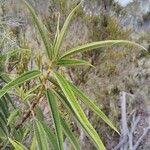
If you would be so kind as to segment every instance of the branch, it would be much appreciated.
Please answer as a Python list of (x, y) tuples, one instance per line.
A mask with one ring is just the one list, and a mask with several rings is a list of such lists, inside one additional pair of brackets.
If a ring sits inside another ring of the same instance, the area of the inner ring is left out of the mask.
[(29, 118), (32, 111), (33, 109), (34, 111), (34, 109), (39, 102), (43, 95), (43, 91), (42, 93), (43, 89), (43, 87), (41, 87), (41, 89), (39, 93), (36, 98), (35, 98), (31, 104), (30, 109), (28, 111), (24, 111), (23, 114), (24, 114), (20, 122), (16, 125), (15, 129), (18, 130), (27, 119)]
[[(120, 140), (122, 140), (122, 137), (123, 139), (127, 137), (125, 136), (127, 136), (129, 131), (128, 128), (127, 121), (126, 106), (126, 93), (125, 92), (121, 92), (120, 100), (121, 104), (121, 117), (122, 115), (121, 119), (122, 117), (121, 122), (121, 134), (122, 136)], [(124, 146), (122, 146), (121, 150), (123, 150), (127, 149), (127, 144), (126, 146), (124, 142)]]
[(133, 145), (133, 138), (134, 132), (137, 127), (141, 117), (140, 116), (136, 116), (136, 112), (132, 113), (131, 115), (132, 119), (131, 120), (129, 119), (130, 123), (131, 121), (131, 126), (129, 130), (127, 118), (126, 105), (126, 95), (132, 96), (133, 98), (133, 95), (129, 95), (128, 93), (122, 92), (121, 93), (120, 99), (121, 107), (121, 135), (119, 144), (116, 146), (115, 147), (113, 150), (119, 150), (117, 149), (124, 150), (128, 150), (126, 149), (132, 150), (136, 150), (140, 144), (143, 140), (150, 130), (150, 126), (146, 127), (143, 133), (139, 138), (136, 143), (137, 144)]
[(142, 135), (138, 140), (134, 146), (133, 149), (134, 150), (138, 149), (137, 148), (140, 144), (144, 138), (150, 130), (150, 126), (148, 127), (144, 130), (144, 131)]

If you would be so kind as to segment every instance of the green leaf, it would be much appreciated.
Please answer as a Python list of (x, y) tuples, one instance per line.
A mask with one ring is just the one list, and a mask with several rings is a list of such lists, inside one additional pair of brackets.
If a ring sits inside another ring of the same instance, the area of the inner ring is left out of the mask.
[(28, 150), (26, 147), (17, 141), (13, 141), (12, 139), (8, 138), (11, 144), (14, 146), (15, 150)]
[(8, 120), (7, 125), (7, 126), (11, 124), (17, 116), (19, 113), (19, 109), (17, 109), (13, 110), (11, 113), (10, 111), (10, 115), (7, 120)]
[[(73, 118), (77, 121), (78, 124), (82, 126), (86, 133), (89, 135), (88, 131), (86, 131), (83, 124), (79, 119), (79, 118), (75, 112), (73, 111), (72, 107), (65, 96), (59, 92), (57, 92), (59, 91), (55, 92), (55, 94), (61, 101), (66, 108), (69, 112), (71, 115), (72, 113)], [(96, 143), (94, 141), (94, 143), (96, 146), (97, 147)], [(93, 139), (89, 136), (92, 141)]]
[(61, 116), (61, 124), (63, 128), (65, 134), (70, 141), (74, 147), (75, 150), (81, 150), (79, 143), (77, 139), (73, 133), (72, 132), (69, 126), (63, 118)]
[(6, 97), (2, 97), (0, 100), (0, 109), (2, 113), (3, 113), (6, 118), (8, 117), (9, 113), (8, 103), (6, 99), (4, 98)]
[(1, 127), (0, 130), (0, 139), (3, 140), (1, 139), (6, 139), (7, 136), (6, 136), (4, 131)]
[(30, 98), (34, 96), (36, 96), (36, 94), (34, 92), (41, 86), (39, 85), (36, 86), (32, 88), (28, 91), (25, 93), (24, 92), (24, 97), (22, 97), (22, 100), (26, 101)]
[(30, 150), (36, 150), (37, 149), (36, 146), (36, 136), (34, 134), (31, 145)]
[[(60, 22), (60, 13), (58, 13), (57, 27), (57, 28), (54, 40), (54, 47), (59, 37), (60, 33), (60, 28), (59, 30)], [(54, 56), (56, 56), (57, 55), (54, 51)]]
[(27, 7), (30, 12), (35, 23), (37, 27), (43, 42), (47, 53), (48, 55), (48, 57), (51, 61), (52, 59), (52, 47), (50, 43), (50, 41), (48, 35), (48, 30), (47, 32), (46, 28), (40, 19), (39, 19), (31, 5), (25, 0), (23, 0), (23, 1)]
[(8, 136), (9, 134), (9, 132), (6, 124), (7, 124), (3, 115), (0, 113), (0, 128), (3, 130), (1, 130), (3, 134), (3, 136)]
[(45, 122), (42, 122), (43, 127), (47, 135), (47, 136), (51, 143), (54, 149), (54, 150), (58, 150), (59, 149), (57, 144), (57, 140), (56, 136), (47, 125)]
[(37, 77), (41, 74), (41, 72), (37, 70), (33, 70), (35, 71), (29, 71), (21, 75), (14, 80), (11, 81), (3, 87), (0, 91), (0, 98), (5, 94), (12, 88), (25, 82)]
[(59, 149), (57, 143), (56, 135), (51, 131), (50, 127), (47, 127), (49, 126), (45, 123), (44, 118), (44, 116), (41, 109), (38, 107), (35, 109), (36, 117), (38, 120), (38, 122), (39, 120), (41, 124), (43, 129), (44, 129), (45, 132), (48, 139), (48, 141), (51, 141), (48, 143), (52, 145), (50, 145), (51, 147), (52, 148), (55, 150), (58, 150)]
[(34, 108), (34, 111), (36, 115), (36, 119), (42, 123), (44, 121), (44, 117), (43, 112), (39, 106), (36, 106), (35, 110)]
[(83, 93), (83, 92), (70, 82), (68, 80), (68, 82), (75, 94), (79, 97), (80, 97), (80, 98), (86, 106), (88, 106), (92, 111), (93, 109), (93, 113), (94, 112), (106, 123), (119, 134), (118, 130), (116, 128), (112, 123), (108, 117), (104, 114), (102, 110), (100, 110), (98, 106), (93, 103), (93, 100), (92, 100)]
[(49, 149), (49, 145), (46, 133), (41, 123), (37, 120), (35, 120), (35, 129), (34, 127), (37, 142), (37, 146), (39, 150), (48, 150)]
[(30, 50), (28, 49), (17, 48), (15, 49), (11, 49), (8, 51), (2, 54), (0, 54), (0, 59), (7, 58), (9, 58), (17, 54), (18, 53), (24, 52), (25, 51), (30, 52)]
[(7, 148), (9, 143), (10, 143), (7, 137), (4, 139), (5, 141), (4, 140), (2, 144), (3, 146), (2, 145), (1, 150), (6, 150), (6, 148)]
[(109, 40), (105, 41), (102, 41), (89, 43), (84, 45), (79, 46), (75, 48), (71, 49), (64, 53), (64, 54), (61, 58), (61, 59), (66, 57), (71, 56), (78, 53), (87, 51), (95, 49), (104, 47), (108, 47), (116, 45), (130, 45), (134, 46), (139, 47), (147, 51), (144, 47), (134, 42), (123, 40)]
[[(76, 96), (78, 96), (82, 102), (92, 110), (102, 119), (103, 119), (106, 124), (107, 124), (119, 134), (120, 134), (116, 127), (115, 127), (109, 119), (103, 112), (96, 104), (94, 104), (93, 100), (92, 100), (81, 91), (83, 90), (81, 90), (70, 82), (70, 81), (67, 80), (67, 81), (71, 87)], [(49, 78), (50, 82), (52, 82), (54, 85), (59, 86), (57, 82), (54, 78)]]
[(68, 103), (70, 108), (71, 108), (72, 112), (76, 115), (76, 119), (77, 118), (84, 129), (93, 141), (96, 147), (100, 150), (105, 150), (105, 147), (102, 142), (99, 136), (96, 131), (88, 120), (82, 109), (79, 104), (69, 84), (65, 78), (61, 75), (58, 73), (54, 73), (54, 75), (58, 83), (61, 88), (61, 89), (66, 97)]
[(0, 72), (0, 79), (6, 83), (10, 82), (11, 80), (8, 75), (8, 74), (2, 72), (1, 74)]
[[(4, 124), (5, 129), (6, 128), (8, 127), (5, 127), (7, 123), (7, 116), (6, 118), (5, 114), (1, 108), (0, 111), (0, 117), (2, 120), (0, 128), (1, 127), (2, 129), (2, 124)], [(2, 122), (3, 122), (4, 123), (2, 123)]]
[(56, 55), (58, 55), (62, 42), (67, 30), (71, 20), (77, 9), (79, 8), (80, 4), (76, 6), (71, 12), (67, 18), (62, 28), (58, 38), (57, 39), (54, 49)]
[(52, 115), (55, 128), (57, 140), (57, 145), (58, 143), (59, 150), (63, 150), (63, 139), (61, 125), (59, 114), (56, 101), (55, 96), (51, 90), (47, 90), (47, 97), (50, 108), (52, 112)]
[(62, 66), (71, 66), (84, 65), (88, 65), (93, 67), (93, 65), (88, 62), (83, 60), (73, 59), (62, 59), (58, 61), (57, 65)]
[(10, 103), (13, 107), (15, 110), (16, 108), (16, 107), (12, 99), (7, 92), (5, 95), (5, 97)]
[(28, 91), (27, 90), (27, 94), (30, 94), (36, 91), (40, 86), (41, 85), (37, 85), (35, 86)]

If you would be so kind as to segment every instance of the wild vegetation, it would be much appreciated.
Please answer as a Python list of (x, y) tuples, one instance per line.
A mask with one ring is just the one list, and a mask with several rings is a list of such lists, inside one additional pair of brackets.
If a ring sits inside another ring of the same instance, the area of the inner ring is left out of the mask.
[[(2, 88), (0, 91), (0, 124), (1, 122), (0, 131), (0, 145), (1, 149), (17, 149), (24, 150), (28, 149), (33, 150), (37, 149), (42, 150), (54, 149), (55, 150), (63, 150), (65, 141), (68, 138), (73, 148), (78, 150), (81, 149), (79, 135), (77, 131), (72, 132), (71, 124), (73, 121), (79, 128), (81, 127), (97, 149), (102, 150), (106, 149), (101, 138), (93, 126), (88, 119), (82, 107), (83, 102), (86, 107), (87, 107), (99, 117), (114, 131), (119, 134), (118, 130), (115, 126), (100, 108), (81, 90), (77, 86), (80, 82), (85, 80), (79, 80), (85, 78), (86, 74), (91, 68), (94, 69), (95, 61), (97, 61), (99, 52), (98, 53), (99, 48), (107, 48), (108, 53), (107, 58), (105, 55), (101, 61), (99, 62), (103, 64), (99, 69), (105, 72), (104, 74), (108, 76), (113, 74), (117, 74), (117, 68), (110, 63), (116, 61), (116, 59), (122, 59), (124, 55), (127, 55), (127, 51), (134, 47), (145, 49), (145, 48), (138, 44), (130, 41), (125, 40), (129, 32), (121, 32), (118, 30), (118, 26), (110, 26), (116, 23), (114, 19), (109, 19), (109, 22), (103, 22), (105, 25), (105, 33), (100, 39), (104, 41), (98, 41), (100, 35), (93, 31), (94, 36), (91, 37), (91, 41), (97, 41), (71, 48), (69, 46), (69, 50), (63, 49), (63, 42), (71, 21), (81, 6), (81, 3), (76, 6), (67, 17), (62, 26), (60, 23), (61, 21), (60, 14), (57, 15), (57, 24), (55, 29), (56, 31), (52, 36), (54, 38), (48, 38), (51, 36), (46, 27), (40, 19), (30, 4), (24, 0), (23, 0), (24, 4), (28, 9), (40, 36), (40, 39), (43, 43), (45, 51), (40, 50), (39, 54), (34, 57), (31, 57), (32, 53), (28, 46), (28, 43), (23, 39), (20, 43), (20, 47), (11, 49), (11, 51), (5, 52), (0, 55), (2, 67), (0, 73), (0, 77), (2, 81)], [(67, 68), (70, 67), (72, 72), (77, 70), (71, 69), (79, 66), (85, 66), (89, 69), (83, 71), (82, 75), (80, 75), (80, 70), (77, 78), (80, 79), (75, 81), (76, 85), (70, 80), (70, 75)], [(50, 122), (46, 119), (39, 105), (42, 101), (46, 101), (49, 107), (49, 117), (52, 121)], [(121, 47), (125, 48), (124, 53), (117, 51), (113, 52), (111, 47)], [(83, 60), (91, 55), (93, 56), (90, 62)], [(10, 70), (11, 65), (17, 62), (13, 71)], [(84, 52), (82, 58), (74, 57)], [(90, 31), (100, 29), (89, 25), (92, 29)], [(94, 50), (92, 54), (86, 52)], [(32, 63), (31, 70), (28, 66)], [(3, 38), (1, 41), (1, 47), (3, 44)], [(5, 67), (9, 62), (9, 68)], [(93, 22), (96, 23), (96, 16)], [(105, 60), (109, 60), (112, 59), (109, 63)], [(114, 30), (117, 35), (113, 34)], [(104, 65), (107, 69), (103, 69)], [(103, 16), (104, 19), (107, 16)]]

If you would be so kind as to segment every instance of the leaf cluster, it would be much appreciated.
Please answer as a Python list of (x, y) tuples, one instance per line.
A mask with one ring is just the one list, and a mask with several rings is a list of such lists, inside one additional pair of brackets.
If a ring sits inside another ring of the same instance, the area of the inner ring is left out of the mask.
[[(68, 28), (71, 20), (74, 15), (78, 9), (80, 7), (81, 3), (76, 6), (71, 12), (68, 16), (63, 25), (61, 29), (60, 28), (59, 21), (60, 17), (58, 17), (57, 29), (55, 34), (55, 38), (51, 41), (47, 30), (43, 22), (39, 19), (31, 5), (27, 1), (23, 0), (31, 15), (39, 33), (45, 47), (45, 53), (47, 58), (47, 62), (46, 66), (44, 70), (39, 68), (39, 70), (35, 69), (28, 71), (26, 71), (14, 79), (11, 78), (11, 76), (4, 73), (0, 74), (1, 79), (5, 84), (0, 91), (0, 111), (1, 109), (0, 118), (0, 138), (1, 148), (4, 149), (11, 146), (10, 142), (16, 150), (28, 150), (26, 149), (35, 150), (37, 149), (42, 150), (46, 150), (50, 149), (59, 150), (64, 150), (64, 142), (65, 138), (68, 138), (70, 142), (76, 150), (80, 150), (81, 148), (79, 143), (78, 138), (72, 131), (64, 116), (61, 113), (58, 106), (58, 102), (61, 102), (67, 111), (80, 128), (82, 127), (97, 149), (102, 150), (106, 149), (100, 137), (97, 132), (92, 125), (85, 114), (78, 100), (80, 100), (90, 109), (96, 114), (109, 126), (118, 133), (119, 133), (117, 129), (109, 119), (98, 106), (77, 87), (68, 80), (66, 74), (64, 73), (62, 68), (65, 68), (69, 66), (88, 65), (91, 66), (90, 63), (83, 60), (80, 60), (73, 58), (74, 55), (80, 53), (91, 50), (96, 49), (103, 47), (110, 47), (116, 45), (131, 45), (145, 49), (140, 45), (131, 41), (121, 40), (111, 40), (94, 42), (79, 46), (66, 51), (63, 54), (61, 47)], [(39, 106), (37, 106), (42, 98), (47, 101), (53, 122), (53, 128), (47, 125), (46, 121), (43, 118), (43, 112), (41, 111), (36, 112), (34, 108)], [(14, 93), (18, 97), (28, 110), (24, 111), (22, 110), (13, 103), (13, 98), (10, 93), (10, 91)], [(32, 141), (28, 147), (24, 144), (31, 135)], [(34, 82), (33, 87), (29, 86), (23, 86), (24, 83), (29, 83), (30, 85), (32, 80)], [(10, 103), (12, 110), (10, 114), (9, 107)], [(29, 123), (27, 120), (31, 115)], [(18, 125), (14, 126), (16, 122)]]

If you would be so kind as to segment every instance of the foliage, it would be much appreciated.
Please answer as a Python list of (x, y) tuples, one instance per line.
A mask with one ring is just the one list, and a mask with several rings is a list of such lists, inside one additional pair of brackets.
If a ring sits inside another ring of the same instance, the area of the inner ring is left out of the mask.
[(150, 12), (148, 12), (141, 17), (143, 17), (143, 21), (146, 22), (150, 20)]
[[(79, 100), (81, 100), (92, 110), (100, 117), (102, 118), (104, 122), (114, 130), (119, 133), (115, 126), (111, 122), (107, 116), (94, 104), (90, 98), (89, 98), (67, 79), (67, 75), (63, 72), (63, 68), (72, 65), (72, 66), (83, 65), (87, 65), (91, 64), (85, 61), (71, 58), (76, 54), (87, 51), (97, 48), (102, 47), (109, 47), (115, 45), (132, 45), (144, 49), (143, 47), (133, 42), (122, 40), (114, 40), (102, 41), (90, 43), (68, 50), (62, 55), (61, 47), (68, 28), (71, 20), (77, 10), (80, 6), (80, 4), (75, 7), (68, 16), (60, 31), (58, 22), (57, 29), (54, 40), (50, 40), (49, 35), (44, 24), (42, 22), (37, 16), (34, 10), (30, 4), (23, 0), (31, 15), (39, 33), (45, 47), (45, 54), (47, 58), (46, 64), (40, 64), (41, 62), (39, 59), (34, 61), (39, 61), (38, 64), (44, 66), (43, 68), (38, 67), (38, 66), (34, 66), (34, 70), (25, 70), (21, 71), (19, 76), (14, 79), (11, 77), (11, 73), (7, 74), (4, 72), (0, 74), (1, 79), (5, 84), (0, 91), (0, 124), (1, 122), (0, 131), (0, 136), (1, 150), (12, 146), (17, 150), (25, 150), (29, 148), (32, 150), (38, 149), (41, 150), (46, 150), (50, 148), (48, 147), (58, 150), (64, 150), (63, 146), (64, 138), (68, 138), (74, 147), (75, 149), (79, 150), (80, 148), (78, 141), (78, 137), (72, 133), (66, 120), (65, 122), (65, 117), (61, 113), (58, 106), (58, 103), (62, 103), (64, 107), (68, 112), (70, 116), (77, 122), (78, 126), (82, 127), (97, 149), (102, 150), (106, 149), (98, 134), (92, 125), (89, 121), (80, 105)], [(35, 111), (35, 107), (39, 104), (41, 99), (47, 100), (50, 108), (53, 121), (54, 128), (48, 126), (46, 122), (43, 118), (43, 114), (42, 111)], [(32, 138), (32, 142), (29, 142), (30, 146), (29, 147), (25, 147), (27, 141)], [(19, 99), (19, 106), (13, 102), (15, 98)], [(27, 121), (28, 117), (30, 121)]]

